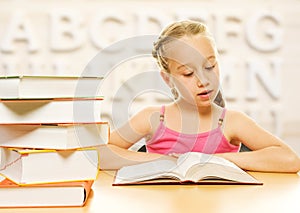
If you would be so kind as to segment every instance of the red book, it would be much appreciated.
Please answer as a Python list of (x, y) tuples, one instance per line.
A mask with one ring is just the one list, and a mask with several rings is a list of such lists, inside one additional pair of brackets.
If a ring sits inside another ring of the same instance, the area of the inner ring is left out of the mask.
[(12, 207), (10, 208), (23, 207), (54, 207), (83, 206), (86, 202), (90, 193), (93, 182), (93, 180), (88, 181), (66, 182), (57, 183), (41, 184), (36, 184), (24, 185), (20, 186), (16, 184), (8, 179), (5, 179), (0, 182), (0, 208), (4, 208)]

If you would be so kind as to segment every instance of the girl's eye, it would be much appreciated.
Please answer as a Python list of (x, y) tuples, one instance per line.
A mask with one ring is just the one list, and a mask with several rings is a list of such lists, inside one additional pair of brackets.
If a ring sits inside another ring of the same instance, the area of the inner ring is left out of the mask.
[(193, 72), (190, 72), (182, 75), (186, 76), (184, 77), (188, 77), (193, 75)]
[(205, 70), (213, 70), (215, 67), (215, 65), (210, 65), (212, 66), (205, 66)]

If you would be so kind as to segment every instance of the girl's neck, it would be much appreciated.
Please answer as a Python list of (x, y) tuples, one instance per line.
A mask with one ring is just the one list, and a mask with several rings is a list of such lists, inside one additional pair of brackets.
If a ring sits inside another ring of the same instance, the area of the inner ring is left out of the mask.
[[(220, 115), (220, 110), (218, 106), (214, 104), (206, 105), (208, 106), (198, 107), (187, 102), (179, 99), (180, 100), (175, 101), (174, 105), (176, 109), (175, 110), (177, 111), (173, 111), (174, 115), (173, 122), (171, 117), (168, 124), (171, 129), (180, 130), (180, 132), (189, 133), (205, 132), (208, 131), (213, 128), (216, 128), (217, 124), (217, 121)], [(174, 125), (170, 125), (173, 123), (177, 124), (179, 118), (181, 122), (179, 126)], [(177, 122), (174, 121), (176, 120)]]
[(199, 114), (199, 115), (204, 117), (205, 116), (210, 116), (213, 110), (214, 105), (212, 104), (208, 106), (204, 106), (202, 107), (196, 106), (183, 100), (182, 100), (178, 99), (180, 100), (175, 101), (176, 106), (178, 107), (180, 111), (183, 111), (189, 113), (195, 113)]

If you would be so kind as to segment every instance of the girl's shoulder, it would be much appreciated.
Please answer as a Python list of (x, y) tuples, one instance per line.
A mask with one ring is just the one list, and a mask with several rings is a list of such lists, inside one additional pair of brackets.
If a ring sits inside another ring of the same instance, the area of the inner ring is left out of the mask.
[(232, 119), (239, 118), (245, 116), (247, 115), (243, 112), (238, 110), (231, 109), (227, 109), (226, 107), (226, 117)]
[(148, 106), (139, 110), (133, 115), (131, 116), (129, 120), (125, 125), (126, 126), (134, 131), (140, 135), (146, 135), (150, 133), (152, 129), (153, 123), (154, 118), (158, 117), (159, 119), (159, 115), (160, 107), (158, 106)]
[(162, 106), (149, 106), (145, 107), (137, 113), (138, 120), (141, 122), (137, 122), (142, 126), (142, 125), (144, 126), (144, 130), (143, 131), (148, 138), (151, 137), (158, 127), (160, 122), (160, 116), (162, 113)]
[(244, 137), (242, 136), (247, 132), (249, 132), (249, 129), (253, 129), (253, 127), (257, 125), (256, 124), (250, 117), (243, 112), (238, 110), (227, 109), (224, 121), (225, 121), (224, 130), (224, 134), (226, 137), (232, 144), (237, 145), (242, 141)]
[(226, 113), (225, 118), (226, 123), (235, 128), (241, 127), (242, 125), (249, 124), (254, 124), (255, 122), (254, 120), (245, 113), (241, 111), (237, 110), (230, 109), (226, 109)]
[(163, 113), (166, 113), (164, 112), (174, 108), (175, 104), (166, 104), (164, 105), (153, 105), (145, 107), (139, 112), (142, 113), (148, 116), (151, 115), (159, 115)]
[(157, 119), (158, 121), (161, 113), (162, 106), (148, 106), (146, 107), (145, 107), (139, 111), (137, 113), (134, 117), (136, 119), (140, 120), (140, 121), (145, 123), (148, 124), (148, 128), (151, 128)]

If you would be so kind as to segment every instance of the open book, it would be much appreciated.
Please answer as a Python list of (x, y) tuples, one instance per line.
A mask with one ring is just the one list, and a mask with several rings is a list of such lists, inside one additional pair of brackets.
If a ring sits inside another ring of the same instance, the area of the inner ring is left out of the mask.
[(223, 158), (207, 154), (192, 152), (181, 154), (177, 161), (167, 160), (158, 160), (140, 164), (124, 167), (117, 171), (115, 179), (113, 183), (114, 186), (119, 185), (151, 184), (218, 184), (262, 184), (262, 183), (240, 168), (233, 163)]

